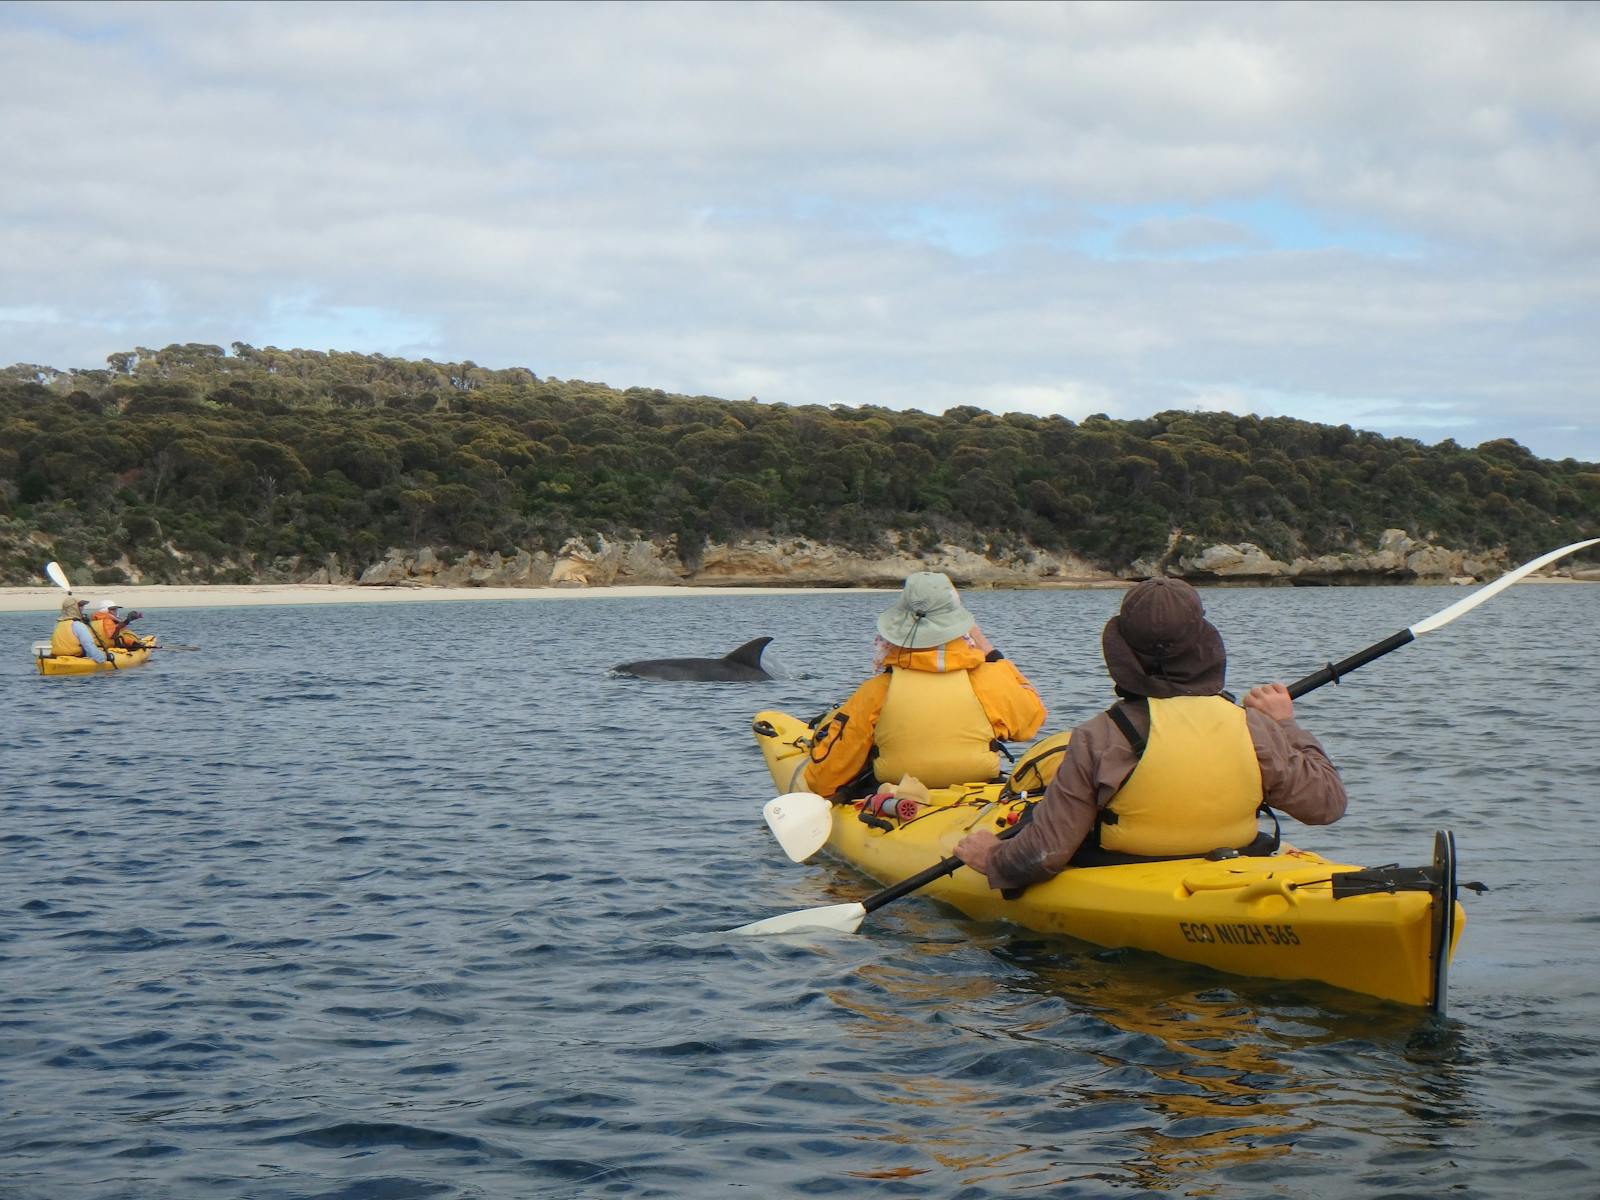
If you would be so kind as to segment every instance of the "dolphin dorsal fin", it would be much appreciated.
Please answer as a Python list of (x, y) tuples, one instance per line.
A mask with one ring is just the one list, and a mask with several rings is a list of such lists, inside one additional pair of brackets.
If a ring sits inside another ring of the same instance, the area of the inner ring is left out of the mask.
[(748, 642), (725, 656), (725, 661), (745, 665), (760, 670), (762, 654), (765, 648), (773, 639), (769, 637), (761, 637)]

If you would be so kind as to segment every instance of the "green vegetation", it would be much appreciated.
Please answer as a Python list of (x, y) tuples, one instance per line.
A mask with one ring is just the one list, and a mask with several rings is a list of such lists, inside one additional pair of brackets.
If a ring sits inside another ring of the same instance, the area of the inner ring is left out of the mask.
[(124, 582), (123, 558), (149, 581), (235, 582), (304, 576), (333, 554), (356, 573), (393, 547), (491, 551), (555, 550), (570, 536), (673, 536), (691, 564), (708, 540), (771, 532), (867, 549), (893, 529), (921, 547), (944, 539), (981, 550), (1068, 549), (1112, 570), (1169, 552), (1188, 553), (1218, 542), (1252, 541), (1278, 559), (1371, 547), (1389, 526), (1449, 548), (1506, 551), (1514, 561), (1600, 530), (1600, 466), (1538, 459), (1514, 441), (1434, 445), (1290, 419), (1172, 411), (1141, 420), (1042, 418), (959, 407), (940, 416), (870, 407), (772, 405), (540, 378), (531, 372), (357, 355), (235, 346), (191, 345), (110, 355), (107, 369), (63, 372), (23, 364), (0, 371), (0, 584), (36, 583), (45, 557), (100, 583)]

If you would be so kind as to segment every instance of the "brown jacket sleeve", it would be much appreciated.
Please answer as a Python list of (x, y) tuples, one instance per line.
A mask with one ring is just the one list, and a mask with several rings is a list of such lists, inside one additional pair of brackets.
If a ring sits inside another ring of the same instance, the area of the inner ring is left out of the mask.
[[(987, 876), (993, 888), (1021, 887), (1052, 877), (1066, 867), (1092, 829), (1100, 809), (1112, 799), (1131, 774), (1138, 760), (1123, 734), (1103, 712), (1075, 728), (1065, 756), (1026, 829), (993, 848)], [(1261, 770), (1264, 798), (1272, 807), (1310, 825), (1331, 824), (1345, 813), (1346, 796), (1340, 776), (1315, 737), (1292, 721), (1280, 723), (1256, 710), (1246, 710), (1247, 724)], [(1148, 734), (1148, 712), (1141, 705), (1128, 705), (1125, 710), (1141, 733)]]
[(1293, 721), (1279, 722), (1257, 710), (1247, 709), (1247, 722), (1261, 770), (1264, 798), (1267, 804), (1308, 825), (1326, 825), (1337, 821), (1346, 812), (1347, 798), (1339, 773), (1316, 738)]
[(1138, 762), (1124, 736), (1103, 712), (1075, 728), (1064, 757), (1042, 800), (1034, 807), (1032, 820), (1020, 833), (994, 847), (987, 877), (994, 888), (1021, 887), (1051, 877), (1064, 869), (1094, 825), (1099, 809), (1115, 795)]

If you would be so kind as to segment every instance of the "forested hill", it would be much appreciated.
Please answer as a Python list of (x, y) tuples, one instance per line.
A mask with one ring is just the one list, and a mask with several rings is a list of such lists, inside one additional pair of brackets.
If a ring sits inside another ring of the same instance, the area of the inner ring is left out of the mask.
[(692, 563), (708, 539), (795, 535), (865, 549), (898, 530), (910, 546), (945, 541), (984, 551), (1069, 550), (1111, 570), (1220, 542), (1252, 542), (1280, 560), (1371, 546), (1386, 527), (1465, 551), (1507, 550), (1514, 561), (1600, 530), (1600, 466), (1538, 459), (1513, 440), (1435, 445), (1291, 419), (1173, 411), (1138, 420), (995, 415), (966, 406), (937, 415), (844, 405), (800, 407), (677, 395), (479, 367), (348, 353), (259, 349), (235, 342), (232, 351), (196, 344), (112, 354), (106, 369), (62, 371), (22, 364), (0, 371), (0, 583), (38, 583), (42, 551), (104, 583), (121, 582), (130, 566), (147, 582), (275, 579), (334, 553), (358, 571), (393, 547), (437, 546), (446, 552), (556, 549), (571, 536), (676, 536), (681, 557)]

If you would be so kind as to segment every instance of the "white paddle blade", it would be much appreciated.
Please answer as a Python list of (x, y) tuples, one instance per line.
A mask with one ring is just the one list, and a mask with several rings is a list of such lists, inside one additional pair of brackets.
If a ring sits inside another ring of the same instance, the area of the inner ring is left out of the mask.
[(1599, 543), (1598, 538), (1574, 543), (1549, 552), (1504, 575), (1437, 613), (1410, 627), (1412, 634), (1417, 637), (1442, 627), (1534, 572), (1563, 557)]
[(795, 862), (803, 862), (823, 847), (831, 834), (832, 820), (831, 806), (825, 798), (811, 792), (790, 792), (768, 801), (762, 811), (766, 822), (788, 857)]
[(751, 936), (818, 931), (852, 933), (856, 931), (866, 915), (866, 908), (860, 903), (851, 903), (796, 911), (760, 920), (734, 929), (732, 933)]
[(50, 561), (45, 568), (45, 572), (55, 585), (70, 593), (71, 588), (63, 570), (57, 561)]

